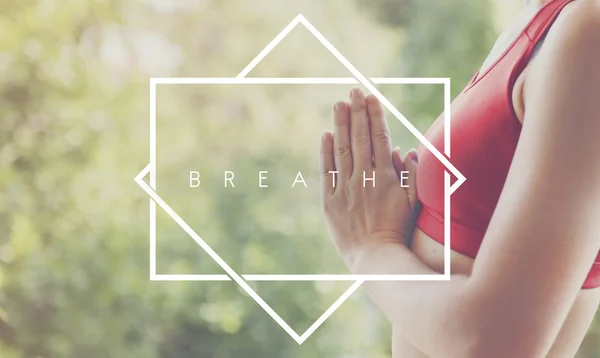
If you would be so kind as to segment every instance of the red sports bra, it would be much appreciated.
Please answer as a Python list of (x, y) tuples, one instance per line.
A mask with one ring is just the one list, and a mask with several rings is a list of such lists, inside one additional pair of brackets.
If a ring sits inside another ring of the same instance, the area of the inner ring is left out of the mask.
[[(521, 124), (513, 108), (512, 91), (516, 80), (527, 64), (536, 46), (542, 39), (562, 9), (573, 0), (553, 0), (540, 9), (522, 32), (512, 44), (489, 69), (477, 74), (451, 104), (451, 163), (468, 179), (451, 195), (451, 249), (472, 258), (476, 256), (504, 185), (520, 134)], [(421, 150), (417, 179), (417, 186), (422, 208), (417, 220), (417, 226), (432, 239), (444, 244), (444, 175), (446, 168), (429, 150)], [(443, 114), (430, 127), (425, 136), (442, 153), (444, 145), (444, 119)], [(600, 253), (599, 254), (582, 288), (600, 287)]]

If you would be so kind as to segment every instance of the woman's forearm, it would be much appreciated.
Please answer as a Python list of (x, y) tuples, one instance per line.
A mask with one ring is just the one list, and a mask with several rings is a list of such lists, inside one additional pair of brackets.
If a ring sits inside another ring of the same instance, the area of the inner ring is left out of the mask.
[[(453, 276), (451, 281), (366, 281), (363, 285), (378, 307), (382, 310), (398, 331), (402, 334), (418, 348), (430, 357), (472, 357), (481, 348), (477, 328), (479, 316), (470, 294), (468, 276)], [(439, 274), (426, 266), (407, 248), (401, 244), (390, 240), (367, 247), (357, 256), (351, 268), (354, 274), (409, 274), (430, 275)]]

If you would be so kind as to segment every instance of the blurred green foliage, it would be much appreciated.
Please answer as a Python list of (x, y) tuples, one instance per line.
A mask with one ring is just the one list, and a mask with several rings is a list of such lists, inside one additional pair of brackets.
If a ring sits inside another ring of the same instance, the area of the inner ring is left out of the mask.
[[(470, 78), (491, 46), (495, 33), (490, 17), (493, 9), (489, 1), (285, 1), (216, 1), (106, 0), (59, 2), (55, 0), (0, 1), (0, 132), (0, 358), (191, 357), (389, 357), (389, 326), (363, 293), (354, 294), (303, 346), (298, 346), (248, 297), (231, 282), (149, 282), (148, 237), (148, 199), (132, 179), (148, 161), (148, 86), (150, 77), (233, 77), (300, 11), (361, 71), (369, 76), (451, 76), (455, 95)], [(277, 184), (267, 192), (219, 191), (216, 186), (190, 194), (177, 168), (193, 161), (195, 170), (233, 165), (239, 178), (255, 176), (257, 168), (264, 166), (292, 174), (298, 168), (314, 179), (313, 161), (318, 138), (313, 135), (328, 126), (329, 112), (323, 107), (344, 92), (299, 89), (292, 93), (280, 88), (252, 91), (241, 100), (232, 101), (221, 90), (161, 89), (158, 110), (161, 129), (157, 190), (195, 227), (203, 227), (202, 235), (240, 272), (257, 270), (300, 273), (343, 272), (343, 267), (324, 236), (317, 208), (309, 210), (297, 203), (315, 202), (316, 190), (285, 195)], [(343, 282), (256, 282), (251, 285), (299, 332), (307, 328), (349, 285)], [(159, 208), (157, 212), (158, 268), (159, 273), (223, 273)], [(256, 67), (257, 76), (344, 76), (335, 62), (324, 60), (315, 65), (312, 46), (299, 37), (273, 53), (268, 66)], [(440, 113), (439, 89), (425, 86), (418, 90), (381, 89), (423, 129)], [(599, 356), (593, 341), (587, 346), (585, 356)], [(236, 120), (241, 130), (229, 133), (226, 127)], [(402, 145), (416, 144), (397, 130)], [(286, 120), (272, 126), (273, 116), (280, 116)], [(163, 185), (167, 180), (179, 180), (182, 185)], [(223, 136), (239, 146), (223, 145)]]

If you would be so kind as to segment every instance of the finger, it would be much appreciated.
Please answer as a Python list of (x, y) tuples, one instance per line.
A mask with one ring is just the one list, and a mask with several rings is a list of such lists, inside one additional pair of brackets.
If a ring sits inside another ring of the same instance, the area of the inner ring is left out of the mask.
[(366, 108), (366, 100), (363, 93), (360, 89), (356, 88), (350, 92), (350, 104), (351, 112), (350, 116), (351, 142), (351, 147), (353, 162), (353, 174), (363, 175), (363, 171), (372, 170), (372, 158), (371, 143), (369, 125)]
[(375, 167), (379, 169), (388, 168), (392, 166), (390, 133), (383, 108), (377, 98), (372, 95), (366, 97), (367, 107), (367, 111), (370, 122), (371, 141)]
[(335, 189), (335, 179), (336, 179), (334, 155), (334, 140), (332, 132), (325, 132), (322, 136), (321, 142), (320, 159), (320, 166), (322, 189), (322, 194), (332, 194)]
[(348, 178), (351, 176), (353, 168), (350, 138), (350, 121), (348, 104), (345, 102), (337, 102), (334, 106), (334, 136), (333, 140), (334, 150), (334, 156), (335, 166), (339, 173), (340, 178)]
[(392, 158), (392, 162), (398, 178), (401, 178), (401, 172), (404, 171), (404, 165), (400, 148), (396, 147), (392, 150), (391, 154)]
[(417, 167), (417, 163), (412, 160), (411, 156), (416, 154), (416, 152), (408, 152), (403, 161), (399, 148), (394, 150), (393, 156), (393, 160), (396, 164), (399, 161), (400, 165), (395, 165), (397, 172), (400, 172), (399, 176), (401, 179), (401, 183), (405, 188), (411, 211), (409, 222), (414, 224), (406, 226), (407, 233), (407, 237), (412, 237), (412, 233), (415, 227), (417, 218), (420, 211), (421, 205), (420, 201), (418, 199), (416, 183)]
[(412, 149), (405, 155), (403, 162), (405, 170), (408, 171), (408, 176), (407, 183), (408, 187), (405, 188), (407, 192), (409, 201), (411, 208), (415, 208), (418, 204), (418, 194), (417, 190), (416, 181), (418, 162), (418, 156), (416, 150)]

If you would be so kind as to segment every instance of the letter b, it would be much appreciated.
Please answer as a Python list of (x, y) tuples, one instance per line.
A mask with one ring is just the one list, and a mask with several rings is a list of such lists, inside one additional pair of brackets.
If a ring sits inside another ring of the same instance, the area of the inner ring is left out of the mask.
[(199, 187), (200, 185), (200, 177), (199, 172), (195, 171), (190, 171), (189, 184), (191, 189), (192, 188)]

